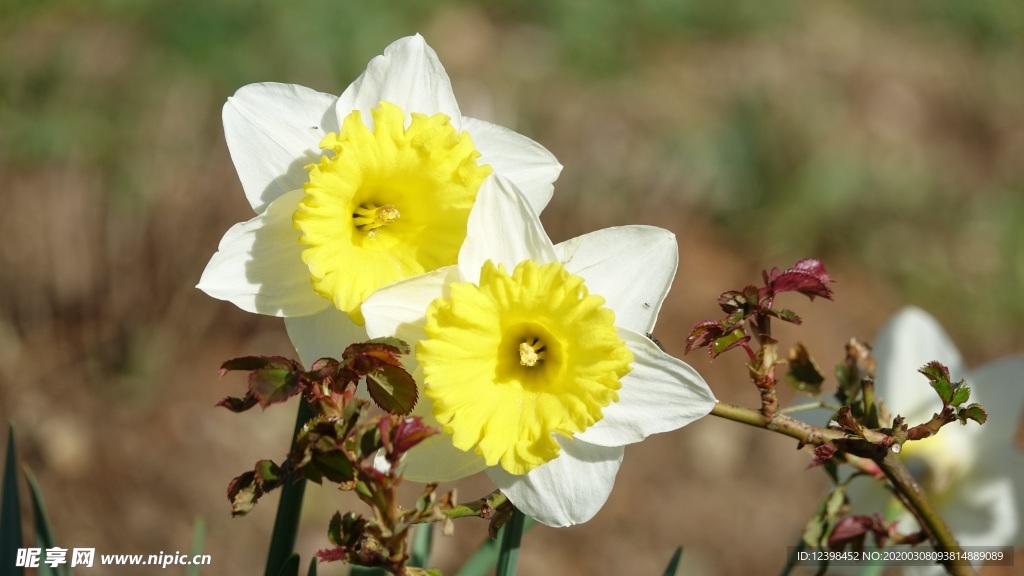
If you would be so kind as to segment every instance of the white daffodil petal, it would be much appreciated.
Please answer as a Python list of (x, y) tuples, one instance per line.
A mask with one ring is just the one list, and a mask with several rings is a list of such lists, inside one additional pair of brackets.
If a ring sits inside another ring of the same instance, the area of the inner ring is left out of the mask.
[[(474, 452), (466, 452), (455, 447), (452, 442), (452, 436), (443, 432), (428, 438), (406, 453), (401, 462), (401, 473), (405, 479), (418, 482), (447, 482), (460, 479), (482, 471), (487, 467), (483, 457)], [(421, 417), (424, 424), (438, 428), (441, 427), (433, 416), (432, 402), (429, 397), (421, 393), (412, 415)], [(417, 377), (422, 383), (422, 371), (418, 370)]]
[(507, 179), (497, 175), (491, 175), (483, 183), (478, 191), (476, 201), (470, 213), (467, 226), (467, 235), (459, 254), (458, 261), (459, 274), (463, 281), (478, 283), (483, 263), (489, 260), (505, 266), (510, 273), (521, 261), (532, 260), (542, 264), (556, 261), (554, 248), (536, 214), (523, 197)]
[(423, 328), (426, 310), (433, 300), (444, 295), (449, 283), (458, 281), (458, 272), (456, 266), (450, 266), (394, 283), (378, 290), (363, 303), (361, 310), (366, 322), (366, 329), (371, 338), (393, 336), (404, 340), (412, 345), (424, 337)]
[(246, 222), (237, 224), (226, 233), (203, 273), (197, 287), (213, 297), (231, 302), (246, 311), (277, 316), (302, 316), (314, 314), (329, 306), (330, 302), (313, 292), (308, 269), (301, 259), (302, 246), (298, 241), (299, 232), (293, 227), (291, 217), (299, 200), (303, 197), (303, 190), (297, 190), (288, 193), (271, 203), (263, 213)]
[(958, 351), (939, 324), (931, 315), (916, 307), (906, 307), (885, 325), (873, 346), (877, 363), (876, 378), (878, 393), (893, 414), (907, 414), (931, 410), (938, 411), (942, 404), (925, 377), (917, 371), (931, 361), (938, 361), (946, 365), (955, 381), (965, 376), (962, 359)]
[(590, 292), (604, 297), (616, 316), (616, 325), (642, 333), (652, 332), (661, 306), (668, 292), (678, 266), (678, 248), (675, 235), (664, 229), (648, 226), (623, 226), (596, 231), (555, 245), (556, 255), (569, 272), (583, 277)]
[(317, 314), (301, 317), (286, 317), (284, 321), (290, 339), (304, 365), (308, 367), (318, 359), (328, 357), (339, 359), (346, 348), (351, 344), (369, 339), (365, 328), (354, 323), (347, 314), (331, 306)]
[(227, 144), (248, 201), (258, 214), (282, 194), (302, 187), (308, 176), (305, 166), (321, 159), (319, 143), (327, 132), (338, 131), (337, 115), (333, 107), (336, 97), (297, 85), (272, 83), (250, 84), (238, 90), (224, 105), (222, 114)]
[(481, 164), (489, 164), (496, 172), (510, 179), (523, 194), (535, 212), (540, 213), (547, 205), (553, 195), (553, 184), (562, 170), (562, 166), (548, 150), (536, 142), (518, 133), (503, 127), (473, 118), (462, 117), (462, 129), (470, 134), (477, 149), (482, 155), (477, 161)]
[(709, 414), (717, 400), (702, 377), (689, 365), (664, 353), (648, 337), (620, 327), (617, 332), (634, 354), (633, 370), (623, 378), (618, 401), (603, 409), (603, 419), (575, 437), (583, 441), (602, 446), (618, 446), (638, 442), (653, 434), (674, 430)]
[(1014, 544), (1016, 535), (1019, 531), (1021, 520), (1017, 514), (1018, 507), (1016, 501), (1019, 495), (1015, 494), (1014, 479), (1007, 476), (991, 478), (970, 478), (957, 488), (962, 497), (939, 504), (939, 512), (954, 532), (955, 537), (962, 546), (1004, 546)]
[[(994, 459), (1003, 459), (1024, 461), (1024, 455), (1018, 451), (1014, 454), (1015, 458), (1008, 458), (1009, 454), (999, 455), (1005, 451), (1013, 449), (1016, 433), (1020, 425), (1022, 412), (1024, 408), (1024, 357), (1018, 356), (992, 362), (970, 372), (968, 379), (972, 392), (969, 402), (978, 402), (985, 410), (988, 416), (986, 423), (980, 427), (984, 440), (981, 450), (991, 453)], [(968, 426), (977, 427), (974, 423)], [(1023, 469), (1020, 477), (1024, 477)]]
[(581, 441), (557, 436), (557, 440), (562, 449), (559, 456), (524, 475), (519, 476), (510, 474), (500, 467), (491, 467), (487, 469), (488, 476), (519, 510), (546, 525), (557, 527), (579, 524), (590, 520), (601, 508), (609, 496), (624, 453), (623, 447), (601, 447)]
[(448, 77), (434, 50), (429, 47), (421, 36), (417, 35), (400, 39), (387, 47), (383, 54), (372, 59), (365, 70), (345, 91), (338, 100), (337, 109), (340, 121), (353, 110), (360, 110), (364, 121), (369, 127), (373, 127), (370, 110), (383, 101), (398, 105), (408, 114), (414, 112), (432, 115), (439, 112), (448, 115), (455, 130), (461, 130), (461, 115)]

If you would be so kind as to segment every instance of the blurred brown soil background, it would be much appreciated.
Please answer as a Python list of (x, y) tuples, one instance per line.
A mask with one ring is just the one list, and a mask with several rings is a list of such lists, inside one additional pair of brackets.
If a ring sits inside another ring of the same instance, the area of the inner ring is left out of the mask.
[[(388, 42), (418, 31), (434, 46), (452, 79), (463, 113), (511, 127), (548, 147), (565, 166), (543, 220), (555, 242), (608, 226), (651, 223), (676, 232), (680, 247), (680, 270), (655, 332), (669, 352), (682, 357), (686, 332), (696, 321), (717, 317), (717, 294), (757, 281), (760, 270), (810, 257), (823, 259), (838, 282), (835, 302), (786, 301), (806, 320), (802, 328), (780, 330), (783, 345), (805, 341), (826, 371), (838, 361), (848, 337), (871, 338), (890, 314), (910, 302), (927, 308), (947, 327), (971, 366), (1021, 350), (1024, 343), (1024, 231), (1024, 8), (1014, 1), (892, 3), (693, 3), (653, 0), (637, 3), (552, 1), (539, 8), (514, 0), (483, 7), (457, 0), (424, 5), (406, 0), (378, 7), (318, 0), (301, 6), (266, 1), (96, 2), (6, 0), (0, 3), (0, 306), (0, 423), (14, 423), (22, 459), (38, 476), (60, 544), (128, 554), (186, 551), (195, 518), (206, 519), (210, 575), (261, 574), (277, 497), (266, 497), (248, 517), (232, 520), (224, 493), (228, 481), (261, 458), (282, 458), (295, 413), (292, 405), (237, 416), (213, 406), (222, 396), (242, 391), (242, 378), (216, 379), (220, 362), (243, 354), (293, 354), (280, 319), (252, 316), (192, 288), (227, 227), (251, 216), (224, 144), (219, 112), (226, 97), (250, 81), (294, 82), (337, 95)], [(629, 448), (610, 501), (592, 522), (568, 529), (535, 528), (525, 536), (520, 574), (660, 574), (676, 546), (684, 545), (683, 574), (777, 573), (827, 485), (787, 438), (710, 418)], [(335, 510), (363, 510), (358, 500), (311, 486), (297, 550), (305, 558), (326, 545), (326, 521)], [(752, 406), (758, 401), (737, 355), (713, 363), (695, 353), (685, 358), (703, 374), (721, 400)], [(457, 521), (455, 537), (437, 539), (434, 561), (450, 575), (485, 535), (484, 521)], [(485, 478), (458, 484), (464, 501), (490, 491)], [(107, 568), (89, 574), (164, 574), (175, 570)], [(321, 566), (321, 574), (344, 574), (344, 567)]]

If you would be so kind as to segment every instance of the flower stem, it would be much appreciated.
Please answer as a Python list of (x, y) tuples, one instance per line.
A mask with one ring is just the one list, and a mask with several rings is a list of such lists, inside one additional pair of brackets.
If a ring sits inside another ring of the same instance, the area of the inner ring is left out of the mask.
[[(294, 471), (292, 477), (285, 481), (282, 490), (277, 511), (267, 560), (266, 571), (266, 576), (276, 576), (293, 552), (298, 526), (306, 482), (304, 478), (294, 481)], [(294, 452), (296, 448), (296, 438), (303, 425), (315, 415), (305, 398), (300, 398), (300, 402), (290, 452)]]

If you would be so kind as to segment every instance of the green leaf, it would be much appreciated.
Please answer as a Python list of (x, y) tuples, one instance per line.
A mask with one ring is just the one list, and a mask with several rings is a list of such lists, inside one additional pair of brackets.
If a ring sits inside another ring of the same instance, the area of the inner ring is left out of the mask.
[(20, 576), (24, 575), (24, 569), (16, 566), (18, 549), (23, 546), (16, 468), (16, 459), (13, 424), (9, 428), (9, 435), (3, 475), (2, 492), (0, 496), (0, 566), (4, 567), (5, 571), (9, 569), (11, 576)]
[(713, 358), (721, 354), (748, 339), (742, 329), (737, 328), (729, 333), (714, 340), (711, 346), (711, 353)]
[(410, 374), (401, 366), (387, 365), (382, 365), (366, 375), (366, 382), (370, 395), (380, 408), (392, 414), (399, 415), (405, 415), (411, 412), (417, 401), (418, 395), (416, 383)]
[(517, 509), (513, 509), (511, 517), (502, 529), (501, 542), (495, 576), (515, 576), (517, 565), (522, 535), (524, 531), (525, 515)]
[(832, 528), (843, 512), (846, 501), (846, 485), (840, 485), (827, 494), (819, 506), (817, 511), (807, 523), (801, 540), (809, 547), (824, 547)]
[(976, 421), (979, 424), (985, 424), (988, 417), (987, 413), (980, 404), (975, 403), (963, 408), (961, 408), (958, 413), (958, 418), (964, 425), (968, 419)]
[(664, 576), (676, 576), (678, 572), (681, 558), (683, 551), (683, 546), (677, 547), (670, 560), (664, 572)]
[(267, 368), (250, 372), (249, 387), (252, 394), (258, 400), (261, 407), (266, 408), (273, 404), (283, 402), (300, 391), (300, 381), (297, 373), (287, 368)]
[[(303, 478), (296, 481), (286, 481), (283, 487), (276, 516), (270, 545), (265, 573), (266, 576), (276, 576), (292, 555), (297, 533), (306, 482)], [(292, 437), (291, 452), (296, 451), (296, 443), (295, 439), (304, 424), (314, 416), (313, 410), (303, 398), (300, 402), (295, 426)], [(296, 559), (295, 575), (298, 571), (298, 564)]]
[[(460, 568), (456, 576), (486, 576), (495, 565), (498, 559), (501, 545), (504, 527), (499, 531), (497, 539), (486, 539), (474, 552)], [(537, 523), (532, 517), (526, 517), (524, 528), (524, 532), (533, 527)]]
[[(37, 546), (44, 550), (57, 547), (54, 539), (40, 489), (32, 471), (25, 466), (24, 471), (29, 488), (33, 509)], [(41, 562), (37, 572), (38, 576), (62, 576), (66, 573), (62, 565), (52, 567)]]
[(292, 553), (286, 560), (278, 572), (276, 576), (298, 576), (300, 564), (300, 556), (296, 553)]
[[(197, 516), (194, 522), (193, 527), (192, 537), (190, 545), (190, 556), (194, 557), (198, 555), (202, 554), (205, 539), (206, 529), (206, 524), (203, 517)], [(186, 576), (199, 576), (201, 564), (192, 564), (186, 572)]]
[(311, 559), (308, 571), (306, 576), (317, 576), (318, 561), (316, 557)]
[(381, 344), (392, 347), (398, 350), (399, 353), (403, 354), (407, 354), (411, 353), (411, 348), (406, 342), (400, 339), (392, 337), (381, 337), (369, 340), (368, 343)]
[(411, 547), (409, 565), (415, 567), (427, 568), (428, 566), (433, 537), (433, 523), (418, 524), (414, 529), (413, 539)]
[(800, 392), (816, 395), (821, 395), (821, 386), (825, 379), (816, 363), (802, 343), (799, 343), (790, 350), (788, 357), (789, 369), (787, 376), (787, 381), (791, 387)]
[(944, 406), (948, 406), (953, 397), (954, 392), (947, 367), (937, 361), (933, 361), (921, 368), (919, 372), (925, 375), (929, 380), (931, 385), (937, 392)]
[(967, 401), (970, 397), (971, 390), (964, 380), (962, 380), (954, 386), (954, 391), (955, 390), (949, 403), (952, 406), (957, 407)]

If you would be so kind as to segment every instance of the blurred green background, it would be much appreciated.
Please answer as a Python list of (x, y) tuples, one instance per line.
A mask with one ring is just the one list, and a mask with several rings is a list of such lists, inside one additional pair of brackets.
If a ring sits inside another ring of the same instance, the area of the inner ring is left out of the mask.
[[(263, 457), (280, 458), (286, 447), (292, 409), (234, 417), (211, 406), (222, 395), (239, 391), (240, 381), (216, 382), (216, 366), (232, 355), (291, 352), (279, 319), (254, 317), (192, 288), (224, 230), (251, 216), (224, 145), (219, 111), (226, 98), (247, 82), (291, 82), (338, 95), (390, 41), (420, 31), (445, 63), (464, 114), (511, 127), (548, 147), (565, 167), (544, 220), (555, 242), (606, 226), (646, 222), (670, 228), (680, 237), (681, 270), (659, 324), (659, 337), (678, 355), (688, 326), (715, 315), (717, 294), (756, 280), (760, 270), (810, 256), (824, 260), (839, 281), (836, 302), (797, 307), (810, 325), (793, 335), (820, 346), (824, 365), (833, 364), (848, 336), (872, 337), (889, 314), (908, 302), (927, 308), (946, 326), (972, 365), (1021, 350), (1024, 335), (1024, 4), (1013, 0), (837, 3), (653, 0), (446, 1), (264, 0), (0, 0), (0, 334), (0, 420), (18, 425), (21, 448), (49, 497), (59, 539), (104, 551), (147, 554), (186, 548), (192, 517), (207, 516), (214, 575), (259, 571), (275, 500), (269, 500), (248, 518), (229, 521), (223, 491), (229, 479)], [(677, 543), (688, 547), (683, 563), (695, 573), (740, 573), (752, 562), (778, 567), (814, 505), (820, 479), (802, 471), (807, 460), (784, 442), (704, 422), (631, 451), (610, 506), (591, 525), (562, 531), (537, 528), (524, 544), (528, 573), (603, 573), (660, 570)], [(691, 357), (721, 398), (750, 404), (757, 397), (740, 386), (743, 370)], [(325, 546), (326, 517), (338, 507), (360, 505), (313, 491), (303, 553)], [(447, 572), (482, 536), (482, 526), (459, 524), (460, 534), (440, 557)], [(786, 526), (750, 520), (765, 489), (779, 489)], [(660, 494), (674, 512), (667, 518), (650, 494)]]

